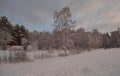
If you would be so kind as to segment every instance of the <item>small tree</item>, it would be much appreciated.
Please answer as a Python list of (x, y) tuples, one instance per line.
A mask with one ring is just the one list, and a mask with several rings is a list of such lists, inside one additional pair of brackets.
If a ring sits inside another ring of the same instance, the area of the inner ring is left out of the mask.
[(28, 42), (26, 38), (22, 38), (21, 40), (22, 44), (24, 50), (27, 50)]

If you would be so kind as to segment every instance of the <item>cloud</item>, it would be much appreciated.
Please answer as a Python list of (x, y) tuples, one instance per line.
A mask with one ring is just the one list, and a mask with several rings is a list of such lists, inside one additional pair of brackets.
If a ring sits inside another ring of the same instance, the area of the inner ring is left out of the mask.
[[(100, 30), (101, 31), (109, 31), (113, 30), (110, 28), (114, 27), (115, 28), (120, 27), (119, 25), (120, 21), (120, 0), (0, 0), (0, 14), (1, 16), (4, 15), (8, 17), (12, 17), (17, 20), (20, 20), (24, 23), (22, 24), (33, 25), (46, 25), (46, 27), (47, 29), (47, 26), (52, 25), (53, 21), (53, 15), (54, 11), (58, 10), (58, 11), (65, 6), (69, 6), (71, 10), (72, 14), (72, 18), (77, 21), (77, 28), (82, 27), (83, 27), (88, 30), (90, 30), (96, 28)], [(108, 28), (107, 30), (103, 28)], [(113, 26), (116, 25), (117, 23), (117, 26)], [(29, 26), (28, 27), (29, 29)]]

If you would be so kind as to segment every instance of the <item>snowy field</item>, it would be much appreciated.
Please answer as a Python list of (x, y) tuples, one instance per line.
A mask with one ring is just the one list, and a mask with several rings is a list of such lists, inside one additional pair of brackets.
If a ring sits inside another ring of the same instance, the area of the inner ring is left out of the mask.
[(85, 52), (80, 54), (68, 56), (66, 57), (58, 57), (42, 59), (37, 60), (33, 62), (27, 62), (11, 64), (4, 64), (0, 65), (0, 76), (120, 76), (120, 48), (115, 48), (113, 49), (105, 49), (107, 50), (102, 49), (94, 50), (90, 52)]

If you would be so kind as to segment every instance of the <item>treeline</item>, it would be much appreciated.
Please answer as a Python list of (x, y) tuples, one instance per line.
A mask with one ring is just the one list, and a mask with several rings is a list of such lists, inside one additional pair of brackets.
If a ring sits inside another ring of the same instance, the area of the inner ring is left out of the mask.
[[(67, 54), (67, 50), (78, 50), (75, 52), (81, 52), (81, 51), (94, 49), (101, 48), (109, 48), (120, 47), (120, 28), (118, 28), (118, 30), (110, 32), (111, 33), (102, 33), (95, 29), (91, 31), (85, 31), (85, 29), (83, 28), (79, 28), (76, 30), (72, 29), (75, 27), (76, 23), (76, 22), (71, 19), (71, 13), (69, 7), (64, 7), (62, 10), (54, 12), (54, 28), (52, 32), (46, 31), (40, 32), (36, 31), (30, 32), (22, 25), (20, 26), (19, 24), (15, 25), (11, 24), (7, 17), (3, 16), (1, 17), (0, 22), (0, 31), (4, 33), (0, 33), (0, 45), (5, 49), (3, 46), (7, 45), (6, 44), (6, 40), (8, 45), (23, 45), (25, 50), (26, 49), (28, 44), (33, 46), (34, 48), (42, 50), (64, 50), (66, 56)], [(9, 35), (10, 33), (10, 37)], [(10, 40), (10, 44), (9, 42)]]
[(21, 40), (25, 41), (25, 38), (27, 40), (30, 38), (28, 37), (29, 31), (23, 26), (25, 25), (20, 25), (18, 24), (14, 25), (10, 22), (6, 16), (2, 16), (0, 19), (0, 44), (1, 48), (5, 50), (6, 48), (7, 50), (7, 45), (13, 46), (14, 45), (21, 45), (25, 42), (21, 42), (23, 41)]
[[(36, 31), (30, 32), (30, 42), (33, 46), (37, 46), (38, 49), (47, 50), (55, 49), (59, 49), (74, 50), (72, 49), (81, 50), (93, 49), (102, 48), (111, 48), (120, 47), (120, 31), (119, 27), (117, 31), (113, 31), (109, 33), (102, 33), (100, 32), (96, 29), (93, 30), (89, 32), (84, 30), (84, 28), (80, 28), (77, 30), (54, 30), (53, 32), (43, 31), (45, 32), (40, 32)], [(65, 31), (66, 33), (66, 38), (64, 39), (63, 35)]]

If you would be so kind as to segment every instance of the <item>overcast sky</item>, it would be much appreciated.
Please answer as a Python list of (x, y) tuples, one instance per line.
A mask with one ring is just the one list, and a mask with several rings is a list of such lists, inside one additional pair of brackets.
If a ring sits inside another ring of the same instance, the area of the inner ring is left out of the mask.
[(86, 29), (87, 30), (91, 30), (95, 28), (99, 29), (102, 32), (109, 32), (115, 30), (119, 27), (120, 27), (120, 0), (0, 0), (0, 16), (7, 16), (10, 21), (14, 24), (22, 24), (26, 26), (29, 30), (35, 30), (42, 31), (46, 30), (50, 31), (52, 30), (53, 18), (54, 11), (58, 11), (65, 6), (69, 6), (71, 11), (73, 20), (76, 20), (77, 24), (77, 26), (76, 28), (82, 27)]

